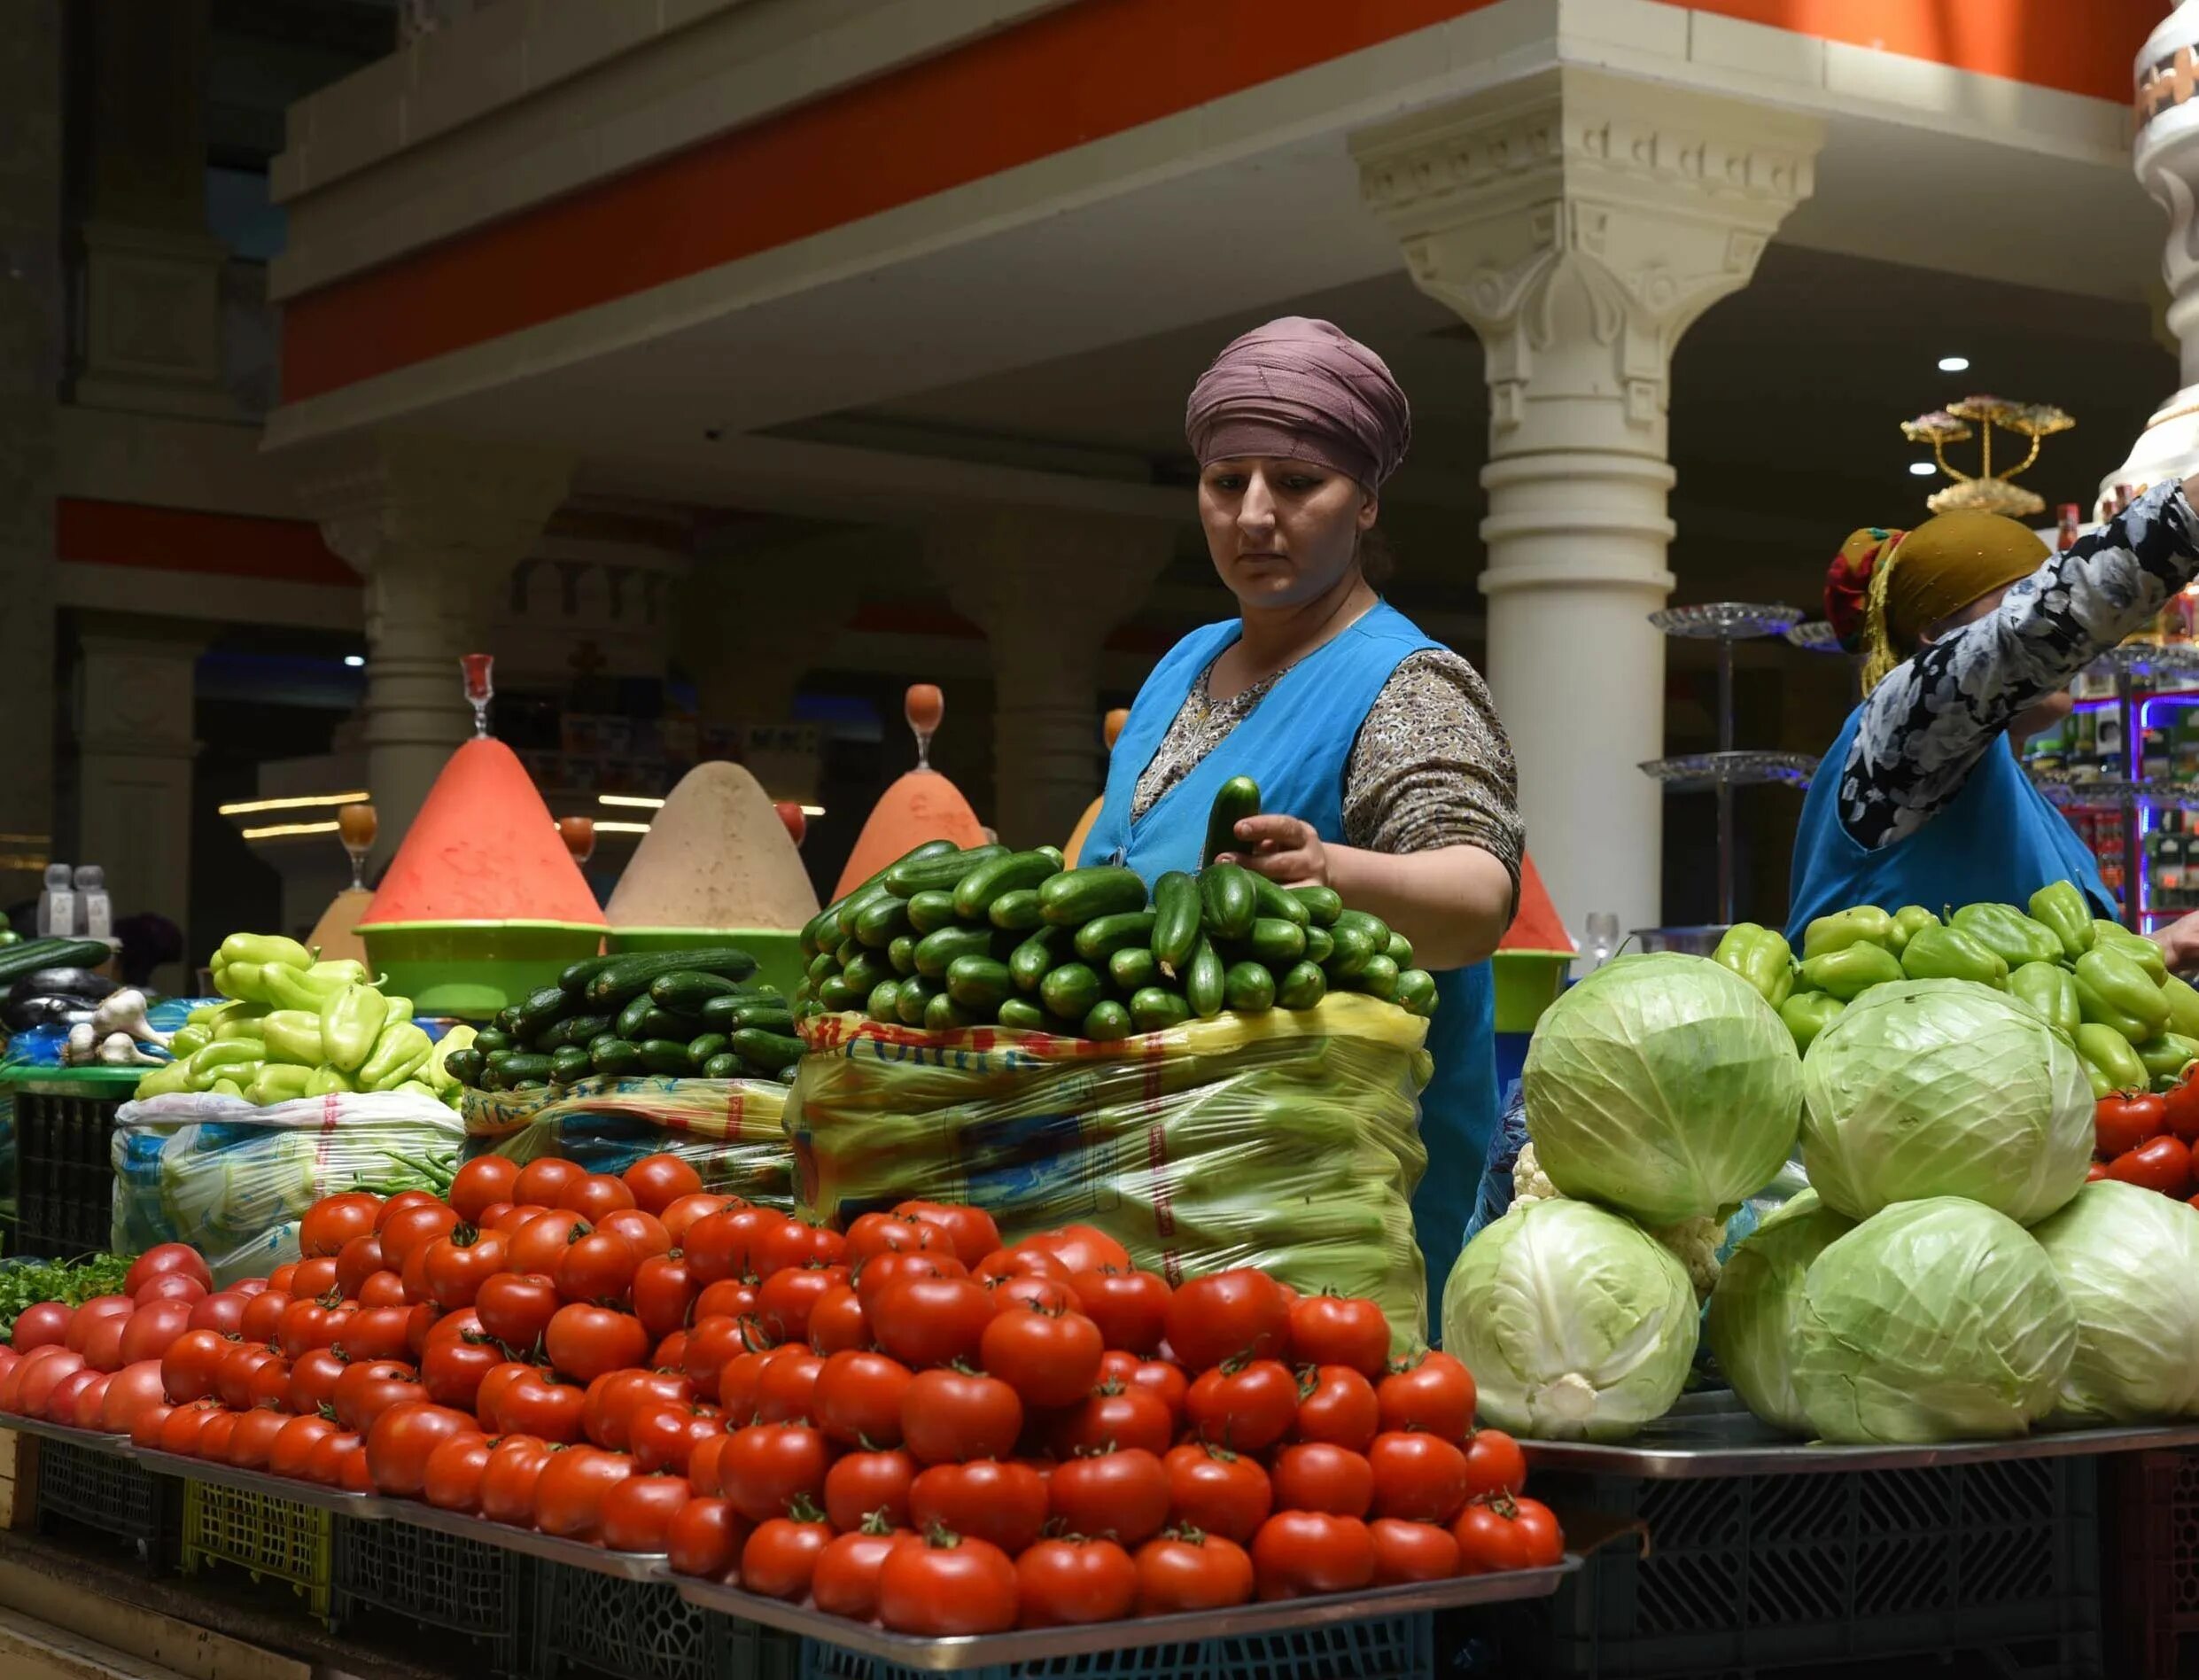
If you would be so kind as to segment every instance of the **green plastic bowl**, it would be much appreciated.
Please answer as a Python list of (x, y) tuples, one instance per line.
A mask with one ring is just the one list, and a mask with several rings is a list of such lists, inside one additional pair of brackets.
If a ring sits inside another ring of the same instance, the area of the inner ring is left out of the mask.
[(355, 929), (364, 942), (369, 970), (387, 976), (386, 991), (413, 999), (416, 1015), (485, 1021), (537, 990), (554, 984), (567, 964), (599, 953), (605, 931), (601, 926), (548, 921), (509, 920), (392, 922), (361, 925)]
[(1568, 953), (1514, 950), (1499, 950), (1493, 958), (1495, 997), (1495, 1031), (1501, 1033), (1531, 1033), (1545, 1010), (1561, 992), (1574, 954)]
[(758, 978), (773, 984), (790, 998), (804, 976), (805, 965), (800, 950), (798, 931), (771, 929), (626, 927), (610, 929), (607, 950), (613, 954), (670, 952), (732, 945), (746, 950), (758, 960)]

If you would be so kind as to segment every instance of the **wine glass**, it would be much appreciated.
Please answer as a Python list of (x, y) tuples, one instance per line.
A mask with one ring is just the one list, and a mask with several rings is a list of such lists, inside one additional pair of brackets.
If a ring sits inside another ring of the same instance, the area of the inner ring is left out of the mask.
[(915, 736), (918, 753), (917, 769), (929, 771), (929, 747), (944, 717), (944, 696), (936, 686), (929, 683), (911, 685), (905, 696), (905, 716)]
[(484, 653), (471, 653), (461, 657), (465, 696), (474, 709), (476, 738), (486, 738), (489, 734), (487, 719), (488, 708), (493, 695), (493, 656)]
[(369, 804), (344, 805), (337, 813), (339, 838), (352, 864), (351, 891), (363, 891), (363, 867), (377, 837), (377, 821), (374, 807)]

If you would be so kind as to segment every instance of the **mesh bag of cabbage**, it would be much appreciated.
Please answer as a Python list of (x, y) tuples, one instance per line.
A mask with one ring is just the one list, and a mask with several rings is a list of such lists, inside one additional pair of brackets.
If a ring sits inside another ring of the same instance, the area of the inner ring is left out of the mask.
[(1425, 1340), (1425, 1280), (1409, 1202), (1427, 1161), (1418, 1134), (1418, 1093), (1428, 1077), (1425, 1022), (1372, 997), (1333, 993), (1313, 1010), (1231, 1014), (1112, 1043), (989, 1027), (935, 1033), (880, 1024), (848, 1013), (804, 1023), (805, 1047), (786, 1112), (796, 1162), (797, 1206), (842, 1223), (913, 1197), (974, 1203), (991, 1212), (1008, 1238), (1067, 1224), (1090, 1223), (1122, 1241), (1138, 1264), (1169, 1278), (1255, 1264), (1308, 1292), (1327, 1287), (1379, 1302), (1401, 1338)]
[(672, 1153), (694, 1166), (710, 1190), (783, 1209), (791, 1205), (792, 1154), (782, 1123), (789, 1087), (772, 1080), (598, 1077), (566, 1085), (514, 1093), (464, 1092), (462, 1104), (468, 1156), (493, 1152), (524, 1163), (545, 1155), (571, 1159), (593, 1171), (617, 1174), (646, 1155)]

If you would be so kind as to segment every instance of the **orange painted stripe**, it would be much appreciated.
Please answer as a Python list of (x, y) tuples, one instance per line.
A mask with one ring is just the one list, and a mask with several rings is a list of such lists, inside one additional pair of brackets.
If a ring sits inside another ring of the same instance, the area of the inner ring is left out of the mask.
[[(1482, 8), (1495, 0), (1389, 0), (1348, 6), (1319, 0), (1082, 0), (1076, 4), (829, 96), (290, 300), (283, 309), (283, 399), (295, 402), (669, 283), (1106, 137)], [(2131, 58), (2161, 13), (2156, 0), (1695, 0), (1696, 9), (2123, 103), (2131, 98)]]
[(358, 587), (359, 575), (327, 548), (313, 523), (66, 497), (58, 499), (55, 509), (56, 556), (60, 561)]

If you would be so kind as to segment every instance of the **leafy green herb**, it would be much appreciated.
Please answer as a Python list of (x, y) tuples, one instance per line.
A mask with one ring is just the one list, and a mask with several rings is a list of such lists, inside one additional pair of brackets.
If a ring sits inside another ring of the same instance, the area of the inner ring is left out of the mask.
[(0, 1338), (12, 1334), (15, 1319), (27, 1307), (53, 1300), (74, 1307), (97, 1295), (120, 1293), (131, 1262), (128, 1257), (101, 1254), (73, 1261), (32, 1260), (0, 1263)]

